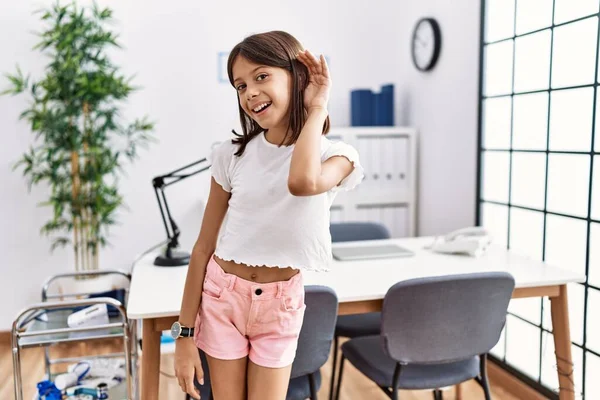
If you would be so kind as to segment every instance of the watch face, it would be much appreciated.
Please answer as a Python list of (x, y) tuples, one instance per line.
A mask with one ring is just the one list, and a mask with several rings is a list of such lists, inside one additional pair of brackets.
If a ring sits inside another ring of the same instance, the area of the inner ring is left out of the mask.
[(171, 328), (171, 336), (175, 339), (177, 339), (179, 336), (181, 332), (181, 326), (179, 322), (174, 322)]
[(422, 71), (426, 71), (432, 68), (437, 60), (439, 53), (441, 36), (437, 24), (433, 19), (426, 18), (419, 21), (413, 33), (412, 44), (412, 55), (415, 66)]

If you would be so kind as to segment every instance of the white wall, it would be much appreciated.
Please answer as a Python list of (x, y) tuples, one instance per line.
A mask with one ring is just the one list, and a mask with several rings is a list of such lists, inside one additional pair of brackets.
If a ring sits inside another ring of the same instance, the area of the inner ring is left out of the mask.
[(442, 51), (437, 65), (431, 72), (421, 73), (406, 62), (401, 79), (408, 92), (405, 96), (410, 100), (407, 124), (416, 126), (420, 130), (419, 181), (419, 235), (438, 234), (475, 223), (477, 147), (477, 122), (479, 51), (480, 0), (457, 0), (452, 2), (441, 0), (411, 0), (408, 5), (402, 8), (399, 30), (399, 51), (405, 55), (410, 54), (410, 39), (415, 22), (424, 17), (433, 17), (440, 23), (442, 34)]
[[(465, 0), (449, 3), (442, 1), (363, 1), (325, 2), (309, 0), (301, 4), (272, 0), (260, 2), (201, 2), (189, 0), (166, 4), (163, 0), (115, 2), (103, 0), (99, 4), (112, 6), (118, 21), (115, 26), (125, 50), (114, 54), (113, 60), (128, 74), (137, 74), (134, 83), (143, 86), (142, 90), (131, 97), (125, 113), (127, 119), (147, 114), (157, 122), (156, 134), (160, 141), (128, 168), (121, 187), (129, 209), (121, 212), (118, 225), (111, 229), (111, 246), (102, 251), (101, 257), (103, 268), (128, 268), (135, 256), (165, 237), (150, 179), (205, 156), (212, 142), (229, 138), (231, 129), (239, 127), (235, 94), (230, 85), (217, 83), (217, 52), (229, 50), (247, 34), (279, 28), (293, 33), (308, 49), (329, 56), (333, 83), (330, 105), (333, 126), (349, 126), (349, 91), (358, 87), (376, 88), (385, 83), (396, 84), (396, 122), (416, 126), (420, 132), (420, 191), (419, 232), (424, 235), (445, 232), (474, 222), (475, 188), (479, 0)], [(0, 178), (4, 195), (0, 199), (0, 252), (3, 256), (0, 266), (0, 330), (8, 330), (18, 311), (28, 304), (38, 301), (41, 284), (48, 275), (73, 270), (71, 251), (61, 249), (49, 256), (49, 241), (38, 234), (40, 226), (49, 219), (49, 210), (35, 207), (48, 196), (47, 188), (35, 187), (29, 194), (24, 179), (10, 168), (33, 141), (26, 122), (16, 120), (27, 104), (27, 97), (0, 97)], [(17, 63), (35, 78), (40, 76), (46, 61), (31, 49), (37, 39), (30, 32), (41, 29), (38, 19), (30, 13), (41, 5), (54, 3), (50, 0), (17, 2), (0, 0), (0, 73), (13, 72)], [(199, 228), (210, 177), (206, 172), (175, 185), (167, 191), (169, 204), (182, 232), (182, 244), (185, 249), (191, 248)], [(415, 71), (410, 60), (409, 40), (414, 22), (424, 14), (438, 17), (442, 27), (444, 44), (438, 68), (425, 75)], [(0, 88), (7, 86), (0, 79)]]

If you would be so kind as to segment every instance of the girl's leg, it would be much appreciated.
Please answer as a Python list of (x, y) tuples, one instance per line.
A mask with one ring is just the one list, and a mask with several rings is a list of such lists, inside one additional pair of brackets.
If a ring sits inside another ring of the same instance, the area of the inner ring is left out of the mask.
[(213, 400), (246, 400), (246, 381), (248, 357), (235, 360), (222, 360), (211, 357), (207, 354), (207, 360), (209, 365), (212, 396)]
[[(249, 360), (247, 377), (248, 381), (248, 400), (284, 400), (286, 397), (291, 371), (291, 365), (281, 368), (269, 368), (260, 366)], [(214, 400), (221, 400), (217, 398)]]

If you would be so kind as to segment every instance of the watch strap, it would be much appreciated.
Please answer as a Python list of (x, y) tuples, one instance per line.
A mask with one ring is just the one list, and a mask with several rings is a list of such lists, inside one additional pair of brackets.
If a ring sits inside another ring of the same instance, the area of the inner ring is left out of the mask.
[(194, 335), (194, 328), (184, 327), (182, 325), (181, 330), (180, 337), (193, 337)]

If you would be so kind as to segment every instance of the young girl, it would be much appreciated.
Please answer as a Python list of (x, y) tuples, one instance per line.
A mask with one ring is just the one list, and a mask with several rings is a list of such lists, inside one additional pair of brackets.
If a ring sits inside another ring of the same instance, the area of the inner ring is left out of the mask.
[(200, 395), (194, 386), (194, 376), (202, 385), (203, 375), (197, 347), (206, 353), (210, 371), (213, 398), (217, 400), (281, 400), (285, 398), (305, 309), (302, 270), (326, 271), (331, 260), (331, 238), (329, 232), (329, 210), (336, 192), (341, 189), (350, 190), (362, 180), (364, 174), (355, 149), (342, 142), (331, 142), (325, 136), (329, 130), (328, 103), (331, 82), (327, 65), (323, 55), (318, 59), (286, 32), (273, 31), (248, 37), (234, 47), (228, 59), (228, 77), (236, 91), (243, 134), (218, 146), (211, 155), (211, 188), (200, 232), (193, 249), (186, 280), (179, 321), (174, 324), (173, 331), (176, 338), (175, 372), (182, 390), (197, 399)]

